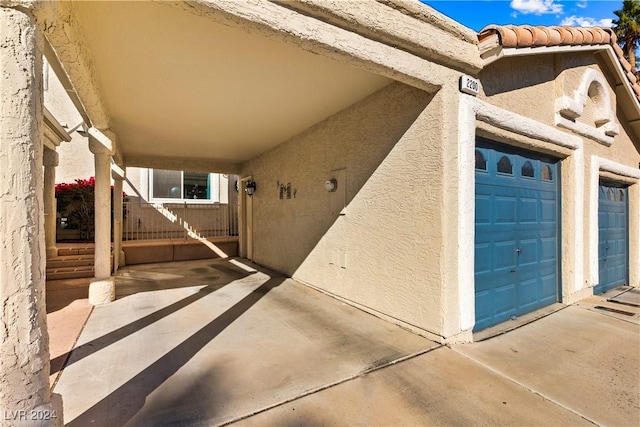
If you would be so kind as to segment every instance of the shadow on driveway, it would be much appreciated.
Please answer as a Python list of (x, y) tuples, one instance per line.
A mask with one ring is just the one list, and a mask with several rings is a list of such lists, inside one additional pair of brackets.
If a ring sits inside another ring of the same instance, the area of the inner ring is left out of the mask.
[[(123, 271), (127, 287), (120, 287), (118, 300), (95, 308), (54, 391), (63, 395), (65, 418), (70, 426), (154, 425), (216, 425), (225, 424), (341, 382), (404, 358), (439, 347), (439, 345), (379, 319), (296, 282), (243, 261), (233, 260), (210, 260), (157, 265), (133, 266)], [(216, 274), (211, 269), (219, 272), (228, 269), (235, 274)]]
[[(71, 427), (83, 427), (89, 425), (95, 425), (96, 421), (105, 422), (109, 425), (124, 425), (143, 407), (148, 396), (182, 367), (197, 353), (262, 298), (272, 289), (282, 283), (283, 278), (274, 278), (267, 281), (230, 308), (166, 354), (105, 397), (77, 417), (67, 425)], [(139, 324), (130, 324), (131, 328), (143, 327), (160, 318), (187, 306), (192, 302), (211, 292), (211, 289), (203, 288), (191, 297), (181, 301), (142, 319)]]

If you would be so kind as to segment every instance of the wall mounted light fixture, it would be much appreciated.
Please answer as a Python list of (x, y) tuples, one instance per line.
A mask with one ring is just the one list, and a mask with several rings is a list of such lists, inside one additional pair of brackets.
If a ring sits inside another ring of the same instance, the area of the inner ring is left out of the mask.
[(324, 185), (326, 191), (331, 192), (335, 192), (337, 188), (337, 180), (333, 178), (331, 179), (326, 181)]
[(248, 195), (251, 196), (255, 193), (256, 189), (256, 185), (255, 181), (251, 180), (248, 180), (246, 184), (245, 190)]

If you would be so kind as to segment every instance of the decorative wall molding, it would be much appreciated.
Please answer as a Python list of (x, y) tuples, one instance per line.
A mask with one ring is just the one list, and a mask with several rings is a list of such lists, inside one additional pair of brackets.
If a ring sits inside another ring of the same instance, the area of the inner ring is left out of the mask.
[[(574, 92), (572, 97), (564, 95), (555, 100), (555, 125), (571, 130), (579, 134), (594, 140), (607, 146), (611, 145), (615, 136), (619, 134), (619, 126), (615, 121), (615, 115), (611, 105), (611, 96), (607, 82), (603, 75), (592, 68), (585, 70), (579, 87)], [(592, 99), (596, 106), (596, 110), (594, 119), (595, 127), (575, 120), (582, 116), (588, 98)]]

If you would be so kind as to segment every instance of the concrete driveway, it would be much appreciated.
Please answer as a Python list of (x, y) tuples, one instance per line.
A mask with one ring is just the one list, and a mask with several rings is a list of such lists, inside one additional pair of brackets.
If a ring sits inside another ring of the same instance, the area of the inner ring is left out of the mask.
[(215, 260), (133, 266), (121, 270), (117, 282), (118, 300), (93, 311), (54, 390), (63, 395), (65, 423), (71, 426), (123, 426), (305, 425), (638, 425), (640, 421), (640, 332), (638, 324), (579, 307), (570, 307), (509, 333), (478, 343), (445, 347), (397, 327), (296, 282), (240, 260)]

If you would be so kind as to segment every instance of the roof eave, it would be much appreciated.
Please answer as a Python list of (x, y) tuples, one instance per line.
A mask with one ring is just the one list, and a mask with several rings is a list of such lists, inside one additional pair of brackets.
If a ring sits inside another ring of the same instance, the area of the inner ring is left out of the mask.
[(56, 141), (54, 142), (56, 146), (60, 144), (60, 142), (68, 142), (72, 139), (68, 132), (63, 128), (57, 120), (45, 106), (43, 109), (43, 121), (46, 127), (52, 132), (55, 137)]

